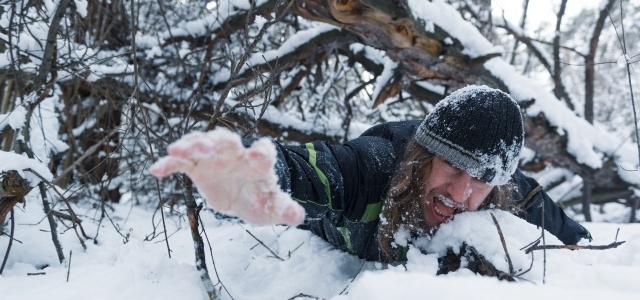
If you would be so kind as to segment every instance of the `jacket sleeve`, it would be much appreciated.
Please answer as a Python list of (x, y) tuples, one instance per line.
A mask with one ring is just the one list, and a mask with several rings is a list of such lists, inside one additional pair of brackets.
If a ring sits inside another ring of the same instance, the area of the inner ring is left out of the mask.
[(535, 225), (542, 226), (544, 212), (544, 228), (557, 237), (564, 243), (568, 245), (574, 245), (584, 238), (592, 241), (591, 233), (578, 223), (566, 215), (562, 208), (557, 205), (544, 191), (537, 181), (525, 175), (518, 169), (512, 178), (518, 187), (518, 197), (517, 205), (519, 209), (518, 216)]
[(355, 220), (361, 218), (368, 204), (378, 203), (384, 195), (389, 178), (394, 168), (395, 158), (390, 144), (384, 140), (372, 137), (361, 137), (340, 145), (331, 145), (326, 142), (314, 142), (299, 146), (284, 146), (276, 143), (278, 157), (276, 167), (276, 172), (280, 181), (281, 188), (302, 204), (313, 203), (316, 207), (308, 214), (312, 217), (325, 213), (327, 209), (342, 212), (346, 218)]
[(317, 141), (299, 146), (285, 146), (275, 143), (278, 157), (276, 165), (276, 170), (281, 188), (288, 193), (306, 209), (305, 223), (301, 227), (310, 230), (338, 248), (363, 257), (369, 258), (372, 247), (379, 214), (389, 179), (395, 167), (395, 156), (392, 145), (388, 140), (376, 137), (363, 136), (340, 145), (332, 145), (326, 142)]

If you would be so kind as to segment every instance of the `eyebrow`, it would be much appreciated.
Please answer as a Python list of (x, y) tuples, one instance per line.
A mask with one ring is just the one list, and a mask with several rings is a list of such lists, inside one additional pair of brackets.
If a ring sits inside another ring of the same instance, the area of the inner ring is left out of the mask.
[(449, 166), (450, 166), (458, 170), (463, 171), (462, 169), (452, 164), (448, 161), (446, 159), (442, 159), (443, 162)]

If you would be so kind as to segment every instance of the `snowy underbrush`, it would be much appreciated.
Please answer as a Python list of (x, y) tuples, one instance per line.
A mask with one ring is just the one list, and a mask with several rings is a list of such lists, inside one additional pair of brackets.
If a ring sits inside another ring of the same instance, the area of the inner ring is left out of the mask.
[[(223, 299), (308, 299), (306, 295), (327, 299), (421, 299), (429, 297), (488, 299), (532, 299), (561, 298), (584, 299), (636, 299), (640, 292), (640, 224), (583, 223), (594, 236), (593, 242), (582, 241), (581, 245), (603, 245), (613, 242), (619, 229), (617, 240), (627, 242), (616, 248), (605, 250), (559, 250), (533, 251), (533, 256), (521, 250), (540, 236), (540, 230), (515, 217), (499, 211), (462, 214), (441, 228), (433, 238), (418, 240), (408, 253), (408, 261), (405, 265), (391, 266), (362, 261), (353, 256), (337, 250), (308, 231), (282, 226), (254, 227), (231, 220), (217, 219), (211, 211), (203, 211), (202, 215), (209, 272)], [(96, 242), (88, 241), (84, 250), (73, 230), (66, 230), (60, 237), (67, 260), (60, 265), (41, 209), (35, 202), (28, 202), (27, 207), (15, 210), (16, 226), (12, 246), (4, 272), (0, 277), (0, 293), (3, 299), (207, 299), (194, 262), (193, 240), (184, 217), (176, 214), (165, 214), (168, 242), (164, 240), (161, 216), (156, 212), (127, 204), (115, 205), (103, 223), (94, 221), (99, 215), (94, 207), (77, 207), (75, 212), (83, 217), (83, 226), (88, 235), (98, 236)], [(437, 277), (438, 258), (451, 247), (457, 252), (462, 242), (473, 247), (501, 271), (509, 272), (508, 262), (491, 212), (500, 226), (515, 273), (519, 275), (515, 283), (478, 275), (465, 268)], [(7, 249), (8, 237), (3, 235), (0, 239), (0, 253)], [(553, 236), (545, 234), (545, 244), (560, 244)]]

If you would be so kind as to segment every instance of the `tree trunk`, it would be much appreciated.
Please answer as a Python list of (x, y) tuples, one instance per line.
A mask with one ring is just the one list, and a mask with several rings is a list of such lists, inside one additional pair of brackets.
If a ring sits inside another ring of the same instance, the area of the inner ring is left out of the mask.
[(594, 118), (594, 106), (593, 102), (594, 94), (595, 62), (595, 57), (600, 36), (604, 26), (604, 23), (616, 0), (609, 0), (599, 14), (589, 43), (589, 49), (585, 61), (585, 98), (584, 117), (589, 123), (593, 124)]
[(568, 107), (572, 110), (574, 109), (573, 103), (572, 103), (570, 98), (564, 87), (561, 76), (562, 70), (560, 56), (560, 36), (562, 19), (565, 13), (566, 5), (568, 0), (562, 0), (559, 11), (556, 16), (557, 20), (554, 34), (553, 45), (553, 60), (554, 66), (552, 75), (554, 83), (554, 95), (559, 99), (564, 99)]

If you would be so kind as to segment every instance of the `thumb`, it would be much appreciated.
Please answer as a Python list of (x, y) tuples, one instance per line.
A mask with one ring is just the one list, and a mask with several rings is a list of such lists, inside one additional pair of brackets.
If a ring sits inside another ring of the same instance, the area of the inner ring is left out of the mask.
[(152, 175), (159, 178), (167, 176), (173, 173), (180, 172), (187, 172), (192, 169), (195, 165), (193, 161), (183, 158), (172, 156), (167, 156), (162, 158), (161, 158), (150, 167), (149, 170)]

